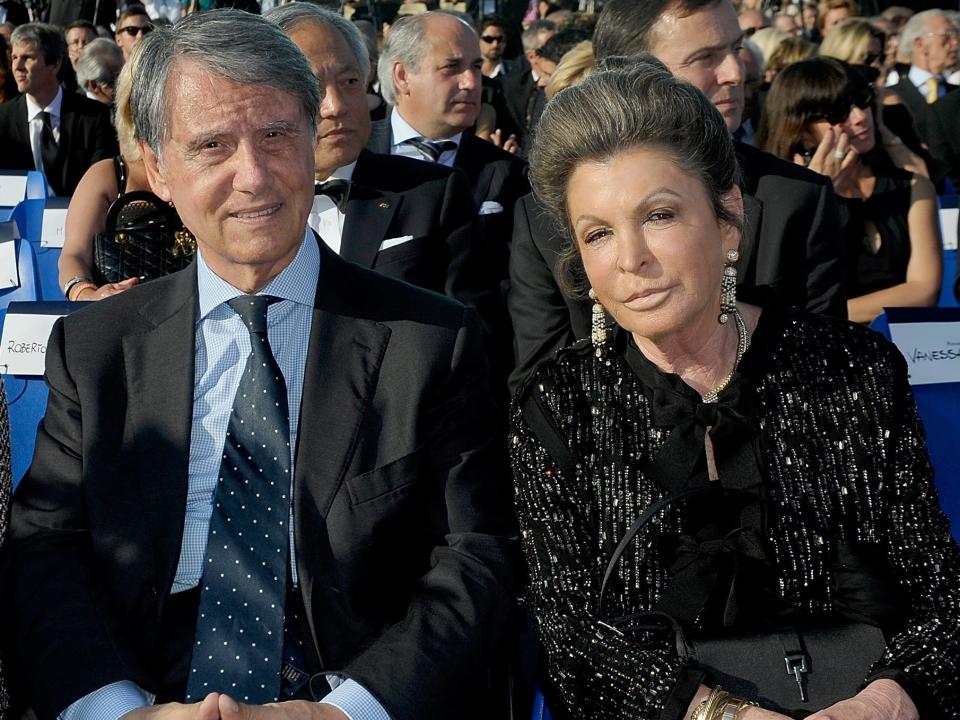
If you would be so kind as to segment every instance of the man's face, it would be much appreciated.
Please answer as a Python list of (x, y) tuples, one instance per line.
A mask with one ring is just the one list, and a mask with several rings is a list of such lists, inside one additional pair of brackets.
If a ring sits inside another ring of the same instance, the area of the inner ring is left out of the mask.
[(749, 9), (741, 12), (738, 18), (738, 22), (739, 26), (745, 35), (749, 36), (753, 34), (758, 30), (766, 26), (766, 20), (763, 14), (757, 10)]
[(45, 104), (55, 95), (58, 83), (57, 74), (60, 68), (61, 62), (47, 64), (45, 58), (36, 45), (30, 42), (15, 42), (12, 49), (12, 67), (15, 81), (19, 92), (28, 94)]
[(336, 169), (354, 162), (367, 142), (372, 127), (366, 100), (365, 83), (353, 51), (339, 32), (330, 27), (308, 22), (298, 26), (289, 35), (307, 58), (318, 77), (322, 98), (317, 125), (317, 144), (315, 152), (316, 177), (322, 180), (328, 178)]
[(148, 177), (155, 193), (165, 200), (173, 202), (186, 227), (195, 235), (204, 259), (218, 276), (249, 293), (263, 286), (292, 261), (302, 240), (314, 193), (313, 134), (298, 98), (274, 88), (236, 83), (191, 61), (180, 61), (171, 72), (165, 91), (167, 132), (159, 159), (149, 148), (142, 146)]
[(537, 66), (538, 74), (537, 86), (544, 89), (547, 87), (557, 66), (557, 63), (551, 60), (538, 56), (538, 62)]
[(425, 26), (424, 48), (419, 69), (415, 72), (400, 64), (394, 67), (394, 80), (398, 93), (398, 107), (403, 118), (420, 133), (432, 139), (443, 139), (451, 137), (473, 125), (479, 112), (481, 100), (481, 57), (478, 39), (474, 31), (453, 16), (438, 14), (427, 18)]
[(83, 27), (75, 27), (68, 30), (65, 37), (68, 50), (68, 55), (71, 63), (74, 68), (82, 50), (86, 45), (97, 37), (89, 28)]
[(927, 19), (926, 26), (926, 31), (916, 42), (914, 53), (914, 64), (934, 74), (938, 74), (957, 64), (958, 34), (951, 22), (942, 16), (934, 16)]
[(125, 18), (117, 29), (115, 35), (115, 40), (122, 50), (123, 54), (125, 60), (129, 58), (135, 48), (139, 43), (143, 36), (153, 30), (153, 26), (148, 16), (142, 15), (135, 15)]
[(743, 36), (733, 6), (726, 0), (721, 1), (682, 18), (677, 8), (669, 8), (658, 18), (651, 31), (651, 52), (677, 76), (689, 82), (701, 90), (721, 113), (729, 130), (734, 131), (740, 126), (743, 107), (743, 84), (744, 70), (739, 55)]
[(482, 57), (491, 62), (499, 62), (506, 48), (507, 37), (503, 28), (495, 25), (491, 25), (484, 28), (480, 35), (480, 46)]

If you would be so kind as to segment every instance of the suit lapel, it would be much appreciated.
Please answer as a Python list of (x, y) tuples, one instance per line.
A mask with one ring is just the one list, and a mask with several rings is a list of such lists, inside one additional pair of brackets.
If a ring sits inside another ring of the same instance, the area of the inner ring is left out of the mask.
[(34, 162), (30, 140), (29, 125), (25, 95), (21, 95), (12, 102), (17, 103), (16, 108), (16, 119), (11, 129), (13, 136), (10, 147), (15, 149), (22, 156), (16, 161), (19, 167), (20, 164), (29, 164), (30, 168), (34, 169)]
[(402, 196), (391, 193), (383, 193), (368, 186), (368, 182), (374, 180), (375, 174), (368, 165), (375, 162), (375, 156), (363, 150), (358, 160), (353, 177), (354, 181), (346, 210), (340, 252), (341, 258), (372, 268), (381, 244), (384, 240), (393, 218), (402, 200)]
[(64, 89), (61, 106), (60, 127), (60, 134), (58, 160), (59, 181), (61, 189), (67, 187), (68, 170), (69, 148), (74, 146), (73, 143), (81, 141), (77, 139), (80, 134), (77, 127), (79, 120), (78, 114), (74, 110), (70, 91)]
[(172, 582), (180, 554), (186, 502), (194, 379), (195, 321), (197, 289), (196, 264), (174, 276), (167, 291), (141, 309), (141, 314), (154, 325), (149, 331), (122, 338), (127, 396), (130, 400), (129, 417), (123, 443), (134, 448), (135, 465), (131, 477), (140, 478), (145, 520), (152, 525), (150, 536), (158, 538), (156, 571), (164, 591)]
[(464, 172), (471, 184), (475, 200), (478, 207), (486, 197), (492, 175), (484, 180), (481, 178), (485, 165), (478, 143), (486, 141), (476, 139), (470, 131), (465, 131), (461, 139), (460, 145), (453, 165)]
[(325, 516), (350, 464), (366, 409), (374, 393), (390, 333), (388, 328), (377, 322), (363, 318), (361, 310), (366, 304), (362, 288), (352, 286), (353, 275), (340, 259), (321, 242), (321, 267), (306, 365), (296, 454), (295, 489), (296, 526), (302, 529), (304, 513)]

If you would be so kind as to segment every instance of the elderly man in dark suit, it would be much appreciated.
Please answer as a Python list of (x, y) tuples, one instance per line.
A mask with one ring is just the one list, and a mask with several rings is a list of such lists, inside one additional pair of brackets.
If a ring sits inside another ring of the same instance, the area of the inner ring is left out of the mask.
[(271, 10), (265, 17), (279, 25), (306, 55), (320, 81), (323, 96), (318, 119), (318, 142), (315, 154), (317, 193), (308, 223), (332, 249), (342, 257), (382, 273), (449, 296), (477, 309), (488, 330), (494, 322), (493, 316), (503, 312), (497, 297), (497, 285), (477, 232), (476, 211), (469, 184), (461, 172), (436, 164), (428, 164), (409, 158), (368, 152), (365, 148), (371, 126), (363, 82), (370, 72), (366, 46), (357, 28), (340, 14), (306, 2), (295, 2)]
[(374, 151), (406, 156), (454, 167), (463, 171), (471, 183), (488, 252), (500, 277), (506, 279), (513, 208), (517, 199), (529, 192), (525, 162), (474, 135), (471, 131), (480, 108), (482, 59), (478, 38), (474, 29), (456, 17), (442, 12), (430, 12), (402, 18), (392, 26), (379, 59), (378, 72), (384, 97), (394, 107), (388, 120), (376, 124), (367, 147)]
[[(746, 145), (735, 143), (743, 175), (741, 182), (744, 200), (745, 225), (737, 272), (740, 286), (770, 285), (786, 303), (814, 312), (846, 316), (845, 276), (838, 212), (830, 179)], [(743, 35), (730, 0), (656, 0), (640, 3), (629, 0), (608, 0), (599, 18), (593, 42), (598, 59), (651, 52), (673, 72), (699, 88), (721, 112), (731, 133), (739, 127), (743, 109), (743, 65), (739, 56)], [(510, 381), (514, 389), (540, 361), (584, 334), (591, 306), (586, 299), (574, 302), (564, 299), (553, 277), (553, 268), (564, 240), (541, 220), (533, 199), (519, 206), (511, 260), (511, 294), (508, 301), (515, 332), (516, 366)]]
[(57, 195), (71, 195), (85, 172), (94, 162), (112, 157), (118, 152), (115, 133), (110, 121), (109, 110), (102, 104), (63, 90), (58, 80), (62, 65), (66, 60), (66, 46), (62, 35), (54, 26), (39, 23), (31, 23), (17, 27), (12, 36), (12, 71), (21, 96), (0, 105), (0, 140), (4, 148), (2, 163), (4, 169), (23, 170), (43, 170), (49, 187)]
[(312, 204), (319, 87), (306, 59), (276, 25), (251, 13), (223, 10), (195, 14), (144, 39), (132, 94), (134, 120), (151, 187), (173, 204), (198, 242), (197, 260), (188, 268), (58, 320), (47, 349), (50, 402), (39, 432), (34, 460), (15, 497), (2, 584), (12, 641), (15, 688), (26, 693), (39, 718), (250, 720), (276, 718), (379, 720), (458, 716), (482, 709), (475, 696), (500, 643), (499, 624), (511, 607), (516, 546), (508, 480), (474, 313), (456, 302), (346, 262), (317, 240), (306, 224)]

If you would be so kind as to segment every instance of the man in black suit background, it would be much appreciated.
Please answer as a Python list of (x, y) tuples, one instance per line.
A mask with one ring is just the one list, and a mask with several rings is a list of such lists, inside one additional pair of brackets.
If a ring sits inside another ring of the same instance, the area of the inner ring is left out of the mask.
[(929, 107), (957, 87), (945, 82), (943, 72), (957, 65), (958, 41), (958, 32), (943, 10), (933, 9), (918, 13), (910, 18), (901, 32), (900, 51), (910, 59), (910, 69), (901, 76), (893, 88), (911, 113), (920, 139), (929, 145), (931, 141), (929, 123)]
[(416, 158), (457, 168), (464, 172), (472, 186), (474, 200), (478, 208), (480, 228), (498, 276), (505, 281), (515, 200), (529, 192), (525, 162), (474, 135), (472, 129), (480, 108), (482, 59), (477, 35), (473, 28), (453, 15), (439, 12), (403, 17), (391, 27), (379, 59), (378, 72), (384, 97), (394, 107), (388, 119), (375, 125), (367, 148), (374, 151)]
[(152, 189), (173, 204), (199, 244), (196, 260), (189, 268), (88, 307), (57, 322), (47, 349), (50, 398), (32, 464), (14, 499), (2, 584), (16, 689), (27, 694), (39, 718), (250, 720), (276, 718), (395, 720), (483, 713), (479, 686), (500, 645), (499, 625), (512, 604), (516, 546), (507, 470), (474, 313), (458, 303), (341, 260), (309, 231), (319, 90), (307, 60), (275, 24), (243, 11), (221, 10), (195, 14), (144, 39), (132, 92), (135, 129)]
[(514, 122), (519, 129), (518, 140), (525, 152), (534, 114), (534, 103), (538, 92), (540, 76), (538, 51), (556, 33), (556, 25), (550, 20), (536, 20), (521, 34), (521, 41), (527, 62), (526, 66), (506, 76), (502, 83), (505, 102)]
[(308, 223), (332, 249), (342, 257), (392, 277), (450, 296), (478, 310), (486, 328), (492, 332), (493, 317), (503, 313), (497, 302), (497, 285), (478, 235), (475, 221), (476, 211), (468, 181), (460, 171), (403, 157), (371, 153), (365, 149), (371, 126), (362, 79), (368, 77), (370, 63), (362, 36), (353, 24), (338, 13), (310, 3), (295, 2), (270, 10), (265, 17), (280, 26), (305, 54), (318, 77), (322, 91), (314, 174), (319, 185)]
[(53, 26), (40, 23), (30, 23), (17, 27), (12, 36), (13, 63), (12, 70), (20, 95), (0, 106), (0, 143), (4, 148), (2, 164), (6, 170), (42, 170), (52, 191), (57, 195), (71, 195), (83, 174), (94, 162), (112, 157), (118, 152), (115, 132), (110, 120), (109, 111), (103, 104), (64, 90), (59, 81), (62, 65), (66, 60), (66, 46), (62, 34)]
[[(837, 207), (830, 179), (741, 143), (735, 143), (742, 171), (745, 216), (737, 282), (742, 286), (770, 285), (786, 303), (811, 311), (845, 316), (844, 268)], [(699, 88), (721, 112), (731, 133), (739, 127), (743, 109), (743, 66), (739, 54), (744, 36), (729, 0), (656, 0), (640, 3), (629, 0), (608, 0), (601, 13), (593, 40), (598, 60), (613, 56), (627, 56), (649, 51), (673, 72)], [(588, 332), (590, 305), (586, 300), (568, 304), (553, 279), (553, 270), (563, 239), (543, 223), (532, 199), (517, 207), (529, 217), (517, 220), (511, 260), (511, 292), (508, 301), (515, 332), (516, 367), (510, 381), (514, 389), (541, 360)]]

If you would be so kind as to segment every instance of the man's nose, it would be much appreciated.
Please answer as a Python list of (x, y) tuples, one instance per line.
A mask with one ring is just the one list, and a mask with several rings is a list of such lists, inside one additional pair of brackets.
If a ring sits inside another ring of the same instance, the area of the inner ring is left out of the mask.
[(233, 186), (237, 191), (255, 194), (264, 188), (270, 181), (265, 161), (257, 147), (252, 142), (241, 142), (234, 155), (235, 169)]
[(739, 85), (743, 84), (745, 75), (743, 62), (740, 58), (738, 53), (732, 51), (727, 54), (718, 67), (717, 76), (718, 83), (722, 85)]
[(321, 102), (320, 111), (322, 117), (337, 117), (343, 114), (345, 106), (344, 99), (341, 89), (334, 84), (331, 84), (324, 88), (324, 94)]

